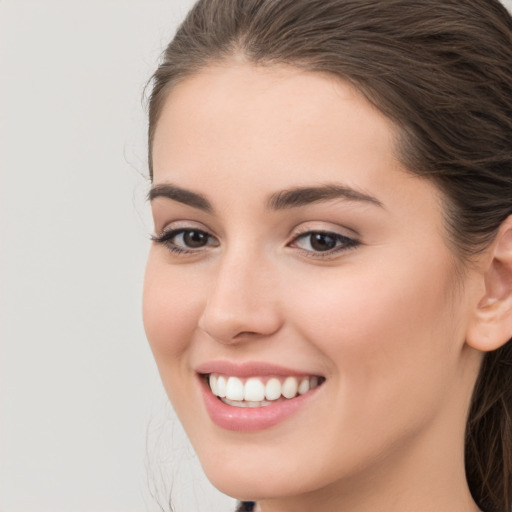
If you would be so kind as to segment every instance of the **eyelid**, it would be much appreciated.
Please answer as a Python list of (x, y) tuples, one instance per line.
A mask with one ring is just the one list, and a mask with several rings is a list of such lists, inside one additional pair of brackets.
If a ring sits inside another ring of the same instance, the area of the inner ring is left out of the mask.
[(360, 233), (353, 229), (348, 227), (334, 224), (330, 222), (329, 223), (323, 222), (305, 222), (294, 228), (292, 232), (292, 236), (297, 236), (302, 234), (314, 232), (329, 233), (335, 234), (343, 236), (347, 238), (360, 239), (361, 236)]
[[(173, 220), (168, 220), (165, 222), (156, 222), (156, 220), (154, 224), (155, 232), (155, 236), (161, 236), (168, 232), (180, 229), (195, 229), (206, 232), (210, 233), (213, 231), (207, 227), (201, 222), (195, 220), (184, 218), (185, 219)], [(163, 227), (157, 228), (159, 224)]]

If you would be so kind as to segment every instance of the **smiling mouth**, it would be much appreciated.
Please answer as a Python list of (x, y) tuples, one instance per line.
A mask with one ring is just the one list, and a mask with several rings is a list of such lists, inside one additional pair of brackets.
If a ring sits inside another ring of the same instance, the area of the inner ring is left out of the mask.
[(203, 375), (213, 395), (219, 398), (223, 403), (236, 407), (246, 407), (251, 408), (268, 406), (279, 402), (291, 400), (309, 392), (323, 384), (325, 378), (320, 376), (288, 377), (252, 377), (244, 379), (237, 377), (212, 373)]

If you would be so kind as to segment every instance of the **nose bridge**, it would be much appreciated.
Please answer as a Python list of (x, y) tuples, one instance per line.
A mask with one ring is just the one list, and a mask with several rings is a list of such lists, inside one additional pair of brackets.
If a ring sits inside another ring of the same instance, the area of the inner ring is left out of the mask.
[(261, 254), (252, 254), (241, 246), (226, 252), (224, 256), (220, 258), (216, 271), (216, 275), (209, 290), (204, 309), (199, 322), (199, 327), (214, 339), (224, 343), (231, 343), (247, 338), (254, 338), (254, 335), (267, 336), (279, 329), (280, 323), (277, 292), (272, 265)]

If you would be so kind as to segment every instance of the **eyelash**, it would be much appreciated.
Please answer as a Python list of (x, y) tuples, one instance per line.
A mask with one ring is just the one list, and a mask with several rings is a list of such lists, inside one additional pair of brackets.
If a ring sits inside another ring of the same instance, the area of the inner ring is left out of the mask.
[(171, 252), (177, 254), (192, 254), (197, 252), (203, 248), (203, 247), (196, 249), (188, 249), (179, 246), (175, 244), (172, 240), (176, 237), (181, 234), (192, 233), (197, 233), (201, 235), (205, 235), (211, 239), (214, 238), (205, 231), (200, 229), (188, 228), (178, 228), (176, 229), (161, 233), (160, 235), (156, 235), (151, 236), (151, 240), (156, 243), (163, 245)]
[[(316, 259), (333, 257), (338, 254), (355, 248), (362, 243), (356, 239), (334, 232), (326, 230), (314, 230), (308, 229), (295, 235), (293, 239), (288, 246), (292, 246), (292, 244), (296, 244), (299, 240), (306, 240), (314, 235), (318, 235), (328, 237), (332, 239), (336, 245), (334, 248), (324, 251), (315, 251), (298, 248), (301, 252), (309, 257), (318, 258)], [(308, 242), (311, 246), (311, 237)]]
[[(350, 250), (355, 248), (362, 243), (357, 240), (335, 232), (324, 230), (305, 230), (305, 231), (297, 233), (287, 247), (291, 247), (299, 241), (315, 235), (330, 237), (336, 244), (334, 248), (323, 251), (316, 251), (304, 249), (297, 247), (300, 252), (310, 257), (319, 259), (332, 257), (338, 253)], [(160, 234), (151, 236), (151, 242), (165, 246), (170, 252), (175, 254), (190, 255), (197, 253), (208, 245), (194, 249), (190, 249), (177, 245), (173, 240), (175, 237), (189, 233), (194, 233), (207, 236), (210, 240), (215, 238), (204, 230), (191, 228), (178, 228)]]

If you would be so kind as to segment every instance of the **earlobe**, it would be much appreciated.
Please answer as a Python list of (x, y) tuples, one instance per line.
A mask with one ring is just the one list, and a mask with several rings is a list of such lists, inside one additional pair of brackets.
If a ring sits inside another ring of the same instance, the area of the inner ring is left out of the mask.
[(467, 332), (466, 343), (475, 349), (486, 352), (498, 349), (512, 338), (512, 214), (503, 222), (493, 243), (489, 249), (487, 261), (483, 273), (483, 284), (484, 292), (475, 307)]

